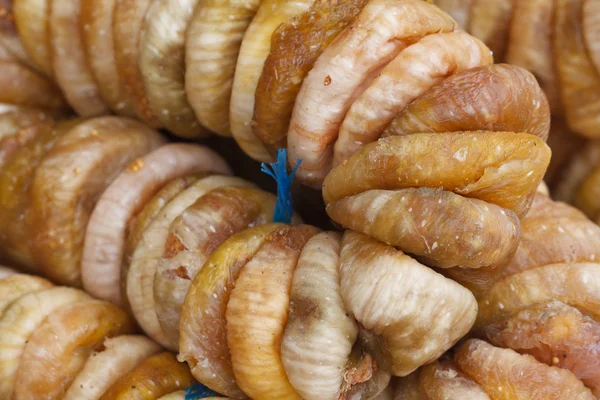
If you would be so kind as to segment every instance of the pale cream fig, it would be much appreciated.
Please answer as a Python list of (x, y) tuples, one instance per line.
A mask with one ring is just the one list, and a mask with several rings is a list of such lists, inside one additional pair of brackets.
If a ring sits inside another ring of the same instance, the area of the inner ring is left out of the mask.
[(4, 267), (3, 266), (0, 275), (0, 319), (4, 311), (12, 302), (18, 299), (22, 296), (29, 293), (36, 292), (47, 289), (53, 286), (50, 282), (43, 278), (31, 275), (21, 274), (11, 269)]
[(52, 63), (49, 28), (48, 24), (50, 9), (50, 1), (46, 0), (13, 0), (13, 11), (14, 19), (21, 41), (31, 60), (37, 69), (49, 77), (53, 77), (54, 73)]
[(160, 134), (136, 121), (117, 117), (100, 117), (79, 124), (59, 139), (53, 149), (47, 154), (35, 171), (35, 176), (31, 185), (31, 210), (35, 228), (34, 236), (30, 241), (34, 255), (43, 272), (57, 282), (72, 285), (81, 286), (80, 262), (86, 226), (95, 204), (102, 193), (110, 184), (130, 163), (161, 145), (164, 141)]
[[(13, 275), (17, 274), (17, 271), (16, 271), (11, 268), (0, 266), (0, 280), (1, 280), (10, 276)], [(5, 293), (1, 291), (0, 292), (4, 295), (5, 295)], [(4, 299), (6, 297), (3, 297), (3, 298)], [(1, 305), (0, 308), (2, 308)], [(42, 279), (44, 278), (39, 278)]]
[(423, 367), (420, 371), (420, 385), (428, 400), (456, 399), (490, 400), (490, 398), (483, 389), (483, 388), (464, 374), (452, 360), (445, 358)]
[(253, 185), (239, 178), (220, 176), (210, 176), (201, 179), (177, 195), (165, 205), (144, 231), (138, 245), (132, 254), (130, 264), (126, 269), (123, 281), (126, 286), (125, 291), (129, 305), (137, 322), (150, 337), (164, 346), (168, 346), (169, 342), (159, 323), (156, 311), (156, 300), (154, 296), (154, 280), (160, 258), (162, 257), (169, 234), (169, 226), (181, 213), (195, 202), (198, 198), (214, 189), (223, 186), (233, 186), (248, 187)]
[(99, 199), (90, 217), (86, 232), (82, 255), (81, 270), (83, 286), (92, 295), (119, 305), (123, 304), (120, 279), (124, 250), (127, 224), (149, 199), (153, 197), (159, 189), (174, 179), (187, 175), (208, 171), (225, 174), (230, 173), (230, 169), (222, 158), (212, 151), (202, 146), (187, 144), (168, 144), (143, 157), (136, 160), (109, 185)]
[(132, 117), (136, 116), (130, 96), (120, 79), (117, 71), (113, 33), (113, 16), (117, 0), (86, 0), (81, 3), (80, 25), (84, 47), (90, 69), (93, 76), (98, 85), (99, 93), (110, 109), (115, 113), (122, 116)]
[(201, 124), (212, 131), (223, 136), (231, 136), (231, 132), (229, 120), (229, 106), (231, 98), (234, 76), (238, 57), (243, 37), (260, 4), (260, 0), (211, 0), (202, 2), (196, 9), (187, 29), (185, 44), (185, 89), (188, 100)]
[(190, 386), (195, 382), (186, 365), (178, 362), (174, 354), (167, 352), (163, 352), (152, 356), (144, 361), (112, 385), (99, 400), (138, 400), (157, 399), (167, 394)]
[(171, 348), (178, 348), (180, 315), (184, 300), (193, 280), (216, 248), (231, 235), (250, 227), (264, 224), (271, 221), (275, 207), (276, 197), (259, 189), (234, 187), (221, 187), (207, 193), (181, 213), (170, 225), (162, 257), (159, 262), (154, 281), (154, 296), (156, 303), (156, 312), (163, 331), (168, 338)]
[(145, 360), (160, 351), (160, 346), (146, 337), (133, 335), (124, 335), (106, 339), (103, 344), (103, 349), (89, 357), (84, 366), (65, 393), (64, 400), (97, 400), (119, 379)]
[[(11, 303), (5, 310), (0, 320), (0, 368), (0, 397), (7, 399), (16, 398), (16, 392), (13, 398), (13, 392), (18, 386), (18, 370), (23, 363), (26, 348), (34, 334), (39, 331), (40, 327), (48, 316), (67, 306), (91, 299), (85, 293), (76, 289), (61, 287), (54, 287), (32, 292), (23, 295)], [(54, 334), (50, 336), (44, 340), (55, 340)], [(45, 350), (39, 348), (43, 355)]]
[(48, 21), (52, 64), (55, 78), (70, 105), (80, 116), (91, 117), (109, 113), (109, 109), (99, 93), (98, 86), (94, 79), (90, 68), (87, 62), (81, 29), (79, 25), (81, 9), (82, 0), (52, 0), (50, 4), (49, 17)]
[(262, 0), (256, 13), (244, 35), (238, 57), (232, 91), (230, 109), (230, 124), (232, 134), (238, 144), (244, 152), (254, 159), (265, 162), (269, 161), (273, 158), (259, 138), (254, 133), (252, 127), (255, 99), (255, 93), (270, 47), (272, 34), (280, 24), (308, 9), (314, 0)]
[(102, 347), (106, 338), (134, 332), (135, 323), (124, 311), (109, 303), (95, 300), (80, 302), (62, 307), (49, 315), (30, 337), (25, 347), (17, 375), (14, 396), (15, 400), (21, 400), (37, 398), (52, 399), (59, 399), (63, 397), (70, 384), (84, 367), (87, 360), (93, 352)]
[(155, 117), (168, 129), (180, 136), (190, 138), (202, 137), (208, 134), (200, 125), (186, 97), (184, 82), (185, 76), (185, 50), (186, 30), (199, 0), (155, 0), (148, 6), (140, 35), (139, 52), (139, 65), (149, 106)]

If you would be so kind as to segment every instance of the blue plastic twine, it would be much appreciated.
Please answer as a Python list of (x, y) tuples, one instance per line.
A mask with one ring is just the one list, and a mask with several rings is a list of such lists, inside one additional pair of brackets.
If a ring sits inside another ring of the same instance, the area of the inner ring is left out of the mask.
[(203, 399), (211, 397), (216, 397), (216, 393), (202, 384), (198, 383), (190, 387), (185, 390), (185, 400), (196, 400)]
[(273, 222), (287, 223), (291, 223), (293, 212), (293, 202), (291, 192), (291, 184), (301, 163), (301, 159), (296, 159), (296, 165), (288, 176), (287, 169), (287, 149), (279, 149), (277, 152), (277, 161), (268, 165), (264, 163), (261, 164), (261, 171), (274, 178), (277, 184), (277, 199), (273, 217)]

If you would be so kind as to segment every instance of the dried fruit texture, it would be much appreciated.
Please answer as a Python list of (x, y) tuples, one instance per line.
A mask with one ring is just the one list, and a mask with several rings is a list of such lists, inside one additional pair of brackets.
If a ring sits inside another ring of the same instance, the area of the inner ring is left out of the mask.
[(102, 348), (105, 338), (133, 332), (135, 326), (134, 322), (124, 311), (109, 303), (92, 300), (77, 303), (63, 307), (49, 315), (31, 336), (25, 348), (17, 376), (15, 388), (15, 399), (31, 399), (36, 398), (55, 399), (62, 398), (71, 383), (84, 366), (87, 359), (94, 351)]
[(184, 364), (178, 362), (174, 354), (168, 352), (164, 352), (150, 357), (120, 379), (99, 399), (102, 400), (153, 400), (177, 390), (184, 389), (192, 385), (194, 381), (188, 367)]
[(499, 62), (504, 59), (504, 54), (513, 12), (513, 1), (509, 0), (474, 0), (471, 7), (469, 25), (468, 29), (470, 33), (479, 38), (488, 45), (494, 55), (495, 60)]
[(469, 130), (501, 131), (529, 133), (546, 140), (550, 130), (550, 111), (546, 97), (532, 74), (521, 68), (504, 64), (497, 64), (472, 69), (454, 74), (432, 88), (405, 107), (385, 130), (383, 136), (404, 135), (416, 133), (437, 132), (455, 132)]
[(24, 47), (19, 36), (15, 23), (13, 11), (13, 4), (14, 0), (0, 0), (0, 45), (5, 48), (12, 58), (14, 58), (23, 63), (30, 64), (31, 60)]
[(37, 70), (49, 77), (52, 77), (54, 73), (52, 65), (50, 39), (48, 21), (49, 20), (50, 4), (49, 0), (13, 0), (13, 10), (14, 20), (23, 46)]
[(0, 85), (3, 89), (0, 93), (0, 102), (17, 105), (22, 107), (42, 109), (55, 114), (64, 113), (69, 109), (59, 89), (48, 79), (25, 66), (15, 61), (0, 61), (0, 68), (3, 72), (0, 75)]
[(120, 378), (148, 358), (160, 351), (160, 347), (149, 339), (142, 336), (124, 335), (104, 340), (102, 351), (93, 353), (88, 359), (83, 368), (72, 383), (64, 396), (63, 400), (97, 400)]
[(161, 123), (169, 130), (182, 137), (193, 138), (207, 136), (208, 132), (201, 127), (186, 97), (184, 84), (185, 74), (185, 47), (186, 29), (191, 19), (198, 0), (155, 0), (148, 8), (144, 20), (140, 38), (139, 57), (139, 64), (149, 105), (152, 112)]
[(460, 31), (449, 33), (433, 34), (426, 36), (406, 48), (384, 67), (366, 90), (355, 99), (343, 120), (334, 146), (333, 165), (338, 165), (349, 158), (366, 144), (377, 140), (392, 121), (410, 103), (453, 74), (483, 65), (490, 65), (493, 61), (488, 49), (482, 42), (467, 33)]
[(81, 10), (80, 23), (86, 55), (93, 76), (98, 85), (99, 92), (111, 110), (115, 113), (122, 116), (135, 117), (136, 114), (128, 92), (120, 80), (115, 61), (115, 52), (113, 36), (113, 15), (117, 0), (86, 0), (81, 3)]
[(554, 115), (560, 114), (562, 106), (560, 102), (559, 84), (553, 62), (552, 25), (554, 2), (543, 0), (520, 0), (512, 3), (513, 12), (508, 34), (508, 40), (505, 58), (507, 63), (525, 68), (534, 74), (547, 97)]
[(226, 312), (231, 293), (242, 269), (253, 258), (273, 232), (281, 228), (281, 224), (267, 224), (243, 231), (230, 237), (211, 255), (192, 283), (185, 300), (181, 314), (180, 327), (179, 360), (188, 362), (195, 378), (214, 390), (234, 398), (245, 398), (244, 393), (240, 390), (235, 381), (227, 339)]
[(406, 376), (420, 366), (436, 359), (453, 345), (470, 330), (477, 313), (476, 301), (470, 291), (433, 271), (396, 249), (356, 232), (346, 231), (342, 243), (340, 273), (340, 288), (345, 307), (367, 332), (362, 332), (361, 342), (377, 361), (377, 366), (398, 376)]
[(595, 69), (588, 56), (583, 38), (581, 17), (583, 0), (556, 0), (555, 5), (554, 28), (554, 49), (555, 61), (561, 84), (561, 91), (566, 117), (570, 127), (579, 134), (592, 138), (600, 136), (600, 73)]
[(600, 141), (596, 140), (585, 143), (585, 147), (571, 157), (570, 163), (566, 166), (556, 185), (554, 192), (555, 197), (559, 200), (572, 203), (583, 211), (592, 219), (600, 218), (600, 198), (598, 195), (598, 179), (600, 168)]
[(594, 395), (569, 371), (555, 367), (550, 367), (537, 361), (533, 357), (526, 355), (521, 355), (509, 349), (500, 349), (480, 340), (471, 339), (465, 342), (457, 348), (454, 359), (463, 372), (482, 387), (491, 399), (498, 400), (504, 400), (525, 399), (529, 400), (574, 399), (580, 400), (595, 399)]
[(102, 193), (128, 164), (162, 144), (164, 140), (157, 132), (136, 121), (115, 117), (101, 117), (81, 123), (59, 139), (37, 168), (31, 186), (31, 214), (35, 229), (29, 241), (33, 253), (38, 264), (46, 275), (58, 282), (70, 285), (81, 286), (80, 264), (86, 227), (94, 206)]
[(227, 341), (231, 354), (233, 369), (239, 387), (251, 398), (295, 399), (302, 399), (290, 383), (281, 360), (280, 345), (288, 317), (292, 276), (302, 249), (308, 239), (316, 234), (318, 229), (308, 226), (303, 225), (296, 227), (284, 226), (270, 234), (261, 248), (245, 266), (238, 277), (227, 306), (226, 316), (227, 326)]
[(333, 153), (333, 146), (345, 116), (352, 104), (377, 76), (378, 71), (382, 69), (404, 49), (428, 34), (450, 32), (456, 29), (456, 23), (446, 14), (438, 8), (420, 0), (398, 0), (392, 1), (376, 0), (368, 3), (353, 23), (339, 35), (333, 43), (325, 49), (306, 78), (296, 100), (288, 133), (289, 159), (293, 164), (298, 157), (304, 160), (297, 174), (301, 181), (312, 186), (319, 186), (331, 168)]
[(41, 290), (47, 289), (53, 286), (50, 282), (45, 279), (31, 275), (16, 273), (16, 271), (3, 267), (3, 273), (0, 279), (0, 319), (4, 311), (13, 301), (28, 293), (37, 292)]
[(6, 399), (10, 399), (15, 387), (18, 369), (22, 362), (25, 349), (32, 336), (42, 324), (47, 317), (63, 307), (85, 300), (90, 300), (89, 296), (79, 290), (62, 287), (47, 287), (40, 290), (34, 290), (19, 297), (8, 306), (0, 319), (0, 347), (2, 351), (0, 357), (0, 395)]
[(149, 199), (161, 188), (170, 181), (182, 176), (209, 171), (226, 174), (231, 172), (225, 161), (213, 151), (203, 146), (189, 144), (173, 143), (161, 147), (147, 155), (132, 162), (106, 189), (95, 206), (88, 223), (82, 256), (81, 271), (84, 289), (96, 297), (119, 305), (123, 304), (120, 279), (124, 250), (127, 224)]
[(487, 326), (482, 332), (494, 345), (513, 349), (521, 353), (526, 353), (532, 355), (540, 362), (569, 370), (575, 374), (587, 387), (591, 388), (597, 397), (600, 392), (600, 357), (598, 345), (600, 338), (600, 323), (574, 308), (557, 301), (540, 304), (513, 315), (503, 322)]
[(132, 101), (139, 118), (151, 126), (157, 128), (162, 125), (154, 115), (150, 107), (139, 64), (139, 54), (140, 36), (145, 16), (149, 7), (153, 0), (118, 0), (115, 6), (112, 25), (116, 66), (119, 77), (123, 83)]
[(236, 65), (243, 37), (260, 4), (260, 0), (209, 0), (202, 2), (201, 6), (197, 7), (189, 24), (185, 41), (185, 87), (187, 98), (201, 124), (212, 131), (224, 136), (231, 136), (229, 117), (229, 108)]
[(156, 301), (154, 297), (154, 281), (158, 263), (164, 252), (169, 232), (169, 227), (174, 220), (201, 196), (221, 186), (233, 186), (248, 187), (253, 185), (248, 182), (238, 178), (214, 175), (199, 180), (176, 196), (167, 204), (161, 210), (144, 231), (141, 239), (131, 258), (131, 263), (123, 269), (122, 281), (126, 285), (124, 290), (132, 312), (141, 328), (154, 340), (165, 346), (170, 345), (159, 323), (156, 312)]
[(522, 234), (516, 253), (504, 270), (504, 275), (509, 276), (535, 267), (558, 263), (573, 263), (600, 260), (600, 228), (576, 209), (560, 202), (554, 202), (546, 196), (541, 194), (536, 194), (532, 207), (527, 215), (521, 222)]
[(451, 359), (444, 358), (424, 367), (420, 370), (420, 385), (429, 400), (461, 399), (484, 400), (489, 400), (490, 398), (483, 389), (482, 387), (465, 375)]
[(596, 69), (596, 71), (600, 73), (600, 5), (597, 1), (589, 0), (584, 0), (582, 12), (582, 32), (588, 54), (592, 62)]
[(355, 0), (343, 2), (336, 0), (316, 0), (308, 10), (280, 25), (272, 34), (270, 51), (263, 68), (255, 93), (254, 119), (253, 132), (270, 149), (286, 147), (286, 137), (296, 97), (305, 78), (322, 52), (337, 36), (345, 28), (351, 23), (366, 4), (367, 0)]
[(256, 160), (265, 162), (271, 161), (272, 157), (262, 142), (254, 133), (252, 128), (255, 100), (255, 93), (266, 60), (269, 54), (272, 34), (280, 24), (286, 22), (291, 18), (302, 13), (311, 6), (314, 0), (262, 0), (256, 14), (245, 33), (239, 53), (233, 85), (230, 108), (230, 117), (231, 131), (236, 141), (245, 153)]
[(79, 115), (86, 117), (101, 115), (109, 113), (109, 109), (100, 95), (97, 83), (95, 82), (90, 68), (87, 62), (81, 29), (79, 24), (82, 0), (52, 0), (49, 15), (49, 34), (51, 46), (51, 57), (55, 79), (65, 95), (68, 102)]
[(30, 249), (30, 242), (34, 234), (34, 225), (31, 203), (31, 187), (36, 170), (49, 150), (53, 148), (58, 140), (81, 121), (75, 120), (58, 122), (54, 127), (44, 127), (30, 140), (25, 144), (4, 164), (0, 178), (0, 234), (2, 238), (1, 243), (3, 254), (15, 263), (34, 271), (41, 270), (33, 258), (33, 254)]
[(172, 348), (178, 348), (180, 336), (179, 331), (180, 313), (187, 293), (194, 279), (214, 250), (230, 236), (250, 227), (264, 224), (272, 220), (276, 197), (259, 189), (231, 187), (224, 187), (213, 190), (201, 197), (192, 205), (185, 210), (171, 223), (163, 255), (159, 261), (154, 281), (154, 295), (156, 302), (156, 312), (163, 331), (167, 337)]
[(291, 384), (302, 398), (308, 400), (318, 399), (329, 400), (337, 400), (346, 393), (340, 393), (343, 383), (350, 387), (345, 379), (348, 359), (358, 333), (358, 325), (347, 313), (340, 294), (339, 273), (339, 261), (341, 245), (341, 236), (331, 231), (313, 236), (306, 244), (300, 256), (294, 274), (291, 287), (289, 316), (281, 345), (281, 358)]

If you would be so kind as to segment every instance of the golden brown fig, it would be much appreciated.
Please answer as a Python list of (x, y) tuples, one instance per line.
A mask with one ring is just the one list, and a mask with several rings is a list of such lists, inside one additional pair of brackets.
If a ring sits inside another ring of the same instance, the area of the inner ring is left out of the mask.
[(3, 239), (1, 243), (3, 254), (19, 265), (38, 272), (40, 267), (34, 260), (30, 247), (30, 243), (34, 237), (33, 211), (31, 206), (31, 186), (37, 168), (49, 150), (55, 145), (58, 140), (80, 122), (76, 120), (58, 122), (55, 127), (47, 126), (42, 126), (40, 131), (11, 157), (4, 166), (0, 178), (0, 233)]
[(272, 220), (276, 201), (276, 197), (259, 189), (232, 187), (222, 187), (207, 193), (186, 209), (171, 223), (162, 257), (159, 261), (154, 281), (154, 296), (156, 303), (156, 313), (162, 329), (169, 341), (172, 348), (178, 348), (180, 337), (179, 331), (180, 313), (187, 293), (194, 279), (214, 250), (231, 235), (250, 227), (264, 224)]
[(471, 10), (474, 0), (434, 0), (433, 3), (449, 14), (458, 24), (461, 28), (466, 30), (469, 24), (471, 17)]
[(162, 126), (150, 108), (149, 103), (140, 69), (139, 56), (140, 37), (144, 18), (150, 5), (154, 0), (118, 0), (113, 13), (113, 35), (116, 66), (120, 78), (130, 96), (139, 118), (151, 126), (157, 128)]
[(421, 0), (375, 0), (368, 3), (353, 23), (339, 35), (333, 43), (325, 49), (306, 78), (296, 100), (288, 134), (288, 158), (292, 166), (298, 157), (304, 160), (298, 171), (298, 178), (304, 183), (314, 186), (320, 186), (332, 166), (333, 146), (344, 118), (352, 103), (377, 75), (378, 71), (386, 65), (404, 49), (428, 34), (450, 32), (457, 28), (456, 23), (445, 13), (438, 8)]
[(595, 69), (588, 56), (583, 39), (581, 18), (583, 0), (556, 0), (554, 13), (554, 51), (555, 61), (561, 84), (561, 93), (567, 120), (570, 127), (579, 134), (592, 138), (600, 136), (600, 73)]
[(383, 136), (402, 135), (431, 132), (455, 132), (467, 130), (501, 131), (529, 133), (546, 140), (550, 129), (550, 112), (546, 97), (532, 74), (521, 68), (503, 64), (497, 64), (472, 69), (454, 74), (432, 88), (405, 107), (386, 129)]
[(600, 167), (600, 140), (594, 141), (589, 141), (583, 145), (581, 150), (574, 156), (571, 153), (571, 159), (557, 183), (553, 195), (559, 200), (570, 203), (574, 203), (581, 186), (596, 168)]
[(361, 342), (377, 361), (378, 367), (398, 376), (406, 376), (420, 366), (436, 359), (467, 333), (473, 324), (477, 313), (476, 301), (470, 291), (424, 266), (402, 252), (359, 233), (346, 230), (342, 242), (340, 274), (340, 290), (347, 310), (364, 329), (361, 333)]
[(87, 228), (83, 249), (81, 267), (82, 280), (85, 290), (98, 298), (122, 305), (121, 286), (120, 279), (127, 224), (146, 202), (163, 186), (173, 179), (186, 175), (209, 171), (225, 174), (230, 173), (230, 169), (222, 158), (208, 148), (197, 145), (176, 143), (166, 145), (135, 161), (114, 180), (101, 196), (91, 214)]
[(15, 23), (13, 11), (13, 6), (14, 0), (0, 0), (0, 45), (9, 53), (12, 58), (29, 65), (32, 64), (31, 60), (20, 39)]
[(254, 123), (253, 132), (271, 150), (280, 147), (286, 147), (286, 137), (296, 97), (303, 81), (319, 56), (341, 31), (353, 21), (368, 0), (356, 0), (341, 2), (334, 0), (316, 0), (309, 9), (279, 26), (272, 34), (270, 51), (265, 63), (255, 92)]
[(187, 366), (178, 362), (173, 354), (168, 352), (164, 352), (150, 357), (116, 382), (99, 400), (155, 400), (168, 393), (191, 386), (194, 382)]
[[(10, 399), (13, 392), (19, 385), (17, 381), (18, 368), (25, 362), (24, 353), (29, 342), (49, 315), (53, 315), (64, 307), (90, 299), (85, 293), (76, 289), (61, 287), (50, 288), (25, 294), (9, 305), (0, 319), (0, 368), (0, 396), (4, 399)], [(50, 334), (45, 340), (56, 340), (57, 338), (54, 334)], [(43, 355), (47, 349), (43, 347), (37, 349)], [(27, 398), (37, 398), (32, 396)]]
[(144, 18), (143, 27), (141, 32), (139, 50), (139, 64), (150, 108), (155, 116), (166, 128), (183, 137), (192, 138), (207, 136), (208, 132), (201, 127), (186, 97), (184, 82), (185, 78), (185, 47), (186, 29), (191, 19), (198, 0), (155, 0), (150, 5)]
[(256, 399), (301, 399), (288, 380), (280, 355), (280, 345), (289, 311), (291, 281), (301, 250), (308, 239), (318, 233), (317, 229), (310, 226), (303, 225), (296, 227), (284, 226), (271, 233), (261, 248), (244, 267), (239, 276), (231, 293), (226, 313), (227, 327), (227, 341), (231, 354), (233, 369), (239, 387), (249, 396)]
[(82, 32), (84, 48), (92, 75), (97, 83), (99, 92), (110, 109), (117, 114), (134, 118), (136, 114), (129, 95), (125, 87), (121, 82), (118, 73), (115, 60), (115, 52), (113, 36), (113, 15), (117, 0), (86, 0), (81, 3), (80, 27)]
[(110, 303), (93, 300), (81, 302), (66, 306), (51, 314), (36, 330), (28, 341), (23, 354), (15, 386), (15, 399), (20, 400), (39, 398), (50, 399), (58, 399), (63, 397), (70, 384), (81, 370), (89, 356), (95, 351), (101, 348), (106, 338), (132, 332), (135, 325), (133, 320), (123, 311)]
[(588, 54), (598, 73), (600, 73), (600, 3), (593, 0), (583, 0), (582, 17), (582, 32)]
[(146, 359), (160, 351), (160, 346), (143, 336), (125, 335), (105, 339), (102, 351), (92, 354), (65, 394), (64, 400), (98, 400), (117, 380), (130, 371)]
[(79, 25), (81, 6), (81, 2), (86, 0), (52, 0), (50, 4), (49, 29), (53, 67), (54, 75), (68, 102), (79, 115), (87, 117), (102, 115), (110, 112), (101, 96), (86, 59), (82, 33)]
[[(493, 60), (487, 47), (480, 41), (467, 33), (461, 31), (448, 33), (432, 34), (422, 38), (402, 51), (382, 69), (378, 76), (353, 102), (340, 126), (337, 140), (334, 145), (333, 164), (335, 167), (350, 157), (366, 144), (377, 140), (392, 120), (409, 104), (453, 74), (480, 66), (492, 64)], [(470, 126), (469, 130), (476, 129)]]
[(126, 270), (126, 275), (121, 278), (126, 285), (125, 292), (133, 314), (141, 327), (150, 337), (164, 346), (168, 346), (169, 342), (161, 328), (156, 313), (156, 302), (154, 296), (154, 280), (159, 261), (163, 254), (169, 233), (169, 226), (185, 209), (191, 205), (201, 196), (220, 186), (233, 186), (248, 187), (253, 185), (248, 182), (238, 178), (223, 176), (209, 176), (196, 182), (188, 188), (176, 196), (164, 207), (156, 218), (146, 228), (140, 241), (132, 256), (130, 265)]
[(552, 35), (553, 28), (552, 23), (554, 2), (543, 0), (520, 0), (512, 3), (513, 10), (506, 47), (505, 61), (510, 64), (524, 68), (533, 73), (548, 99), (553, 115), (562, 113), (562, 104), (560, 103), (559, 84), (553, 62)]
[(181, 312), (180, 327), (179, 360), (188, 362), (196, 379), (212, 389), (233, 398), (242, 398), (246, 397), (236, 384), (226, 334), (226, 309), (230, 298), (230, 294), (242, 269), (261, 248), (271, 233), (283, 226), (279, 224), (266, 224), (240, 232), (232, 236), (213, 252), (192, 283), (187, 295)]
[(68, 107), (60, 91), (53, 83), (43, 76), (31, 70), (25, 66), (15, 61), (0, 61), (0, 68), (2, 72), (0, 75), (0, 85), (3, 89), (0, 93), (0, 102), (17, 105), (22, 107), (42, 109), (52, 113), (65, 113)]
[(36, 68), (48, 77), (52, 77), (54, 73), (52, 65), (49, 28), (48, 24), (50, 9), (50, 0), (13, 0), (13, 11), (15, 23), (18, 29), (19, 35), (23, 45)]
[(187, 29), (185, 44), (185, 89), (188, 100), (200, 123), (212, 131), (223, 136), (231, 136), (229, 120), (229, 108), (235, 70), (243, 37), (260, 3), (260, 0), (205, 0), (196, 9)]
[(230, 122), (232, 135), (244, 152), (257, 161), (268, 162), (273, 158), (261, 141), (254, 133), (252, 127), (255, 99), (255, 92), (266, 60), (268, 56), (271, 43), (271, 36), (280, 24), (305, 11), (315, 0), (262, 0), (256, 14), (244, 35), (244, 39), (240, 48), (233, 85), (230, 107)]
[(596, 397), (569, 371), (554, 367), (550, 367), (537, 361), (533, 357), (526, 355), (521, 355), (509, 349), (500, 349), (480, 340), (471, 339), (467, 341), (458, 347), (455, 354), (455, 360), (464, 373), (479, 384), (492, 399), (497, 400), (560, 400), (564, 399), (583, 400), (592, 400)]
[(50, 282), (45, 279), (36, 276), (17, 273), (13, 270), (3, 267), (2, 276), (0, 279), (0, 319), (4, 311), (11, 303), (27, 293), (37, 292), (41, 290), (47, 289), (53, 286)]
[(570, 370), (588, 387), (592, 389), (597, 397), (600, 392), (600, 364), (597, 344), (600, 340), (600, 323), (582, 313), (575, 308), (554, 300), (553, 302), (540, 304), (513, 315), (505, 321), (487, 327), (482, 331), (485, 335), (494, 345), (513, 349), (521, 353), (526, 353), (532, 355), (539, 361), (558, 367)]
[(507, 132), (463, 132), (442, 134), (417, 134), (384, 138), (361, 149), (351, 158), (331, 171), (324, 183), (323, 196), (327, 204), (372, 189), (398, 189), (423, 186), (430, 187), (440, 187), (464, 196), (475, 198), (512, 210), (519, 216), (523, 216), (529, 208), (537, 187), (542, 179), (550, 158), (550, 150), (543, 140), (529, 134), (518, 134)]
[(502, 61), (503, 59), (513, 12), (513, 1), (509, 0), (473, 0), (470, 12), (469, 32), (486, 43), (492, 51), (496, 61)]
[(57, 281), (65, 284), (81, 286), (80, 262), (86, 227), (94, 206), (101, 194), (128, 164), (162, 144), (164, 140), (157, 132), (136, 121), (117, 117), (101, 117), (81, 123), (60, 138), (38, 167), (32, 183), (31, 194), (32, 222), (34, 220), (35, 230), (31, 244), (36, 260), (46, 275)]
[(424, 367), (420, 371), (420, 385), (429, 400), (463, 399), (480, 400), (491, 400), (482, 388), (482, 387), (462, 373), (455, 363), (451, 359), (443, 358), (435, 362)]
[[(558, 185), (562, 185), (562, 181), (569, 181), (570, 179), (566, 178), (570, 163), (575, 162), (580, 157), (573, 157), (573, 155), (582, 153), (584, 147), (588, 141), (570, 130), (565, 122), (559, 118), (553, 117), (549, 136), (547, 142), (552, 151), (552, 157), (548, 169), (544, 178), (549, 184), (552, 189), (553, 196), (557, 194)], [(565, 198), (557, 198), (557, 200), (565, 201)]]

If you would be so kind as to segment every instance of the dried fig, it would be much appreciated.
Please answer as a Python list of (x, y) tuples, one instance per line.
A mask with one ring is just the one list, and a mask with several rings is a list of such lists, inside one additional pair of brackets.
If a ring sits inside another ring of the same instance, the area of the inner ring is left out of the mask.
[(32, 62), (38, 70), (48, 77), (53, 77), (54, 73), (52, 64), (50, 38), (48, 22), (49, 21), (50, 5), (50, 0), (13, 0), (13, 9), (14, 21), (18, 30), (19, 36), (24, 47)]

